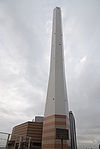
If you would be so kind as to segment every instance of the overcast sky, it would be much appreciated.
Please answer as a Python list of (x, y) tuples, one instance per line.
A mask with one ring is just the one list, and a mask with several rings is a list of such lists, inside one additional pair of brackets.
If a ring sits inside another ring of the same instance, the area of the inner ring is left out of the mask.
[(0, 131), (11, 132), (13, 126), (26, 121), (33, 119), (35, 115), (43, 115), (44, 113), (47, 89), (49, 75), (50, 61), (51, 40), (52, 18), (52, 14), (53, 8), (57, 6), (61, 7), (62, 11), (63, 35), (65, 59), (65, 65), (67, 85), (68, 98), (69, 104), (69, 109), (73, 111), (76, 121), (78, 145), (82, 147), (93, 147), (93, 146), (97, 147), (100, 142), (100, 0), (0, 0)]

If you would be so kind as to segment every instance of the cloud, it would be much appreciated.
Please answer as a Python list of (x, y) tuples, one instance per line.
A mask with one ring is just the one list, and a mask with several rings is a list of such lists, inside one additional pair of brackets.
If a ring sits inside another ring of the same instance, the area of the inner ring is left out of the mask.
[(52, 12), (52, 11), (55, 6), (61, 6), (63, 14), (63, 28), (65, 56), (65, 63), (69, 104), (70, 109), (74, 112), (76, 120), (78, 143), (79, 147), (92, 147), (94, 143), (94, 147), (98, 146), (99, 142), (100, 134), (99, 135), (100, 129), (100, 119), (99, 121), (100, 109), (99, 107), (100, 103), (100, 80), (100, 57), (99, 59), (100, 51), (100, 43), (99, 39), (100, 33), (100, 21), (99, 17), (100, 15), (100, 11), (99, 7), (100, 3), (98, 0), (94, 1), (82, 1), (78, 0), (74, 2), (75, 1), (58, 1), (60, 0), (50, 1), (44, 0), (43, 2), (39, 1), (35, 2), (31, 0), (30, 1), (24, 0), (20, 1), (18, 0), (12, 1), (14, 0), (6, 1), (0, 1), (0, 68), (0, 129), (3, 131), (11, 132), (12, 127), (18, 124), (28, 120), (32, 120), (35, 115), (43, 115), (44, 111), (48, 80), (49, 76), (51, 40)]
[(80, 61), (81, 63), (85, 63), (87, 58), (87, 56), (84, 56)]

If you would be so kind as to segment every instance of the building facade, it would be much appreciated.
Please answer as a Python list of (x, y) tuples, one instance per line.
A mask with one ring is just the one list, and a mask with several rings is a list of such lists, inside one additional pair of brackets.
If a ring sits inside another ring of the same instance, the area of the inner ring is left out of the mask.
[(73, 114), (71, 110), (69, 113), (70, 126), (70, 130), (71, 142), (71, 149), (77, 149), (77, 145), (76, 132), (75, 119)]
[(8, 143), (8, 147), (6, 148), (11, 149), (41, 149), (42, 139), (42, 134), (43, 122), (26, 122), (24, 123), (23, 123), (14, 127), (12, 133), (10, 141)]

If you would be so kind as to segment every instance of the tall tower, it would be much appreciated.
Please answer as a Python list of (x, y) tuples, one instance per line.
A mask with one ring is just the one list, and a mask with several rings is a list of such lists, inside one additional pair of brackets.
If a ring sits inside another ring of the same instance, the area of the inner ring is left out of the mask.
[[(42, 149), (61, 149), (61, 148), (65, 149), (70, 148), (70, 141), (68, 141), (69, 137), (69, 116), (68, 103), (66, 85), (65, 75), (64, 64), (64, 59), (62, 35), (61, 13), (61, 9), (58, 7), (56, 7), (53, 12), (53, 24), (52, 37), (51, 54), (50, 73), (48, 86), (46, 102), (45, 108), (44, 121), (43, 126), (42, 145)], [(61, 141), (62, 139), (63, 141), (63, 142)]]

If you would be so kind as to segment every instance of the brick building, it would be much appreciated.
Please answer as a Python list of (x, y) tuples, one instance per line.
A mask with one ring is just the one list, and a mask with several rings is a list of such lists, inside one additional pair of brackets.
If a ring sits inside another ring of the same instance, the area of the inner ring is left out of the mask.
[(40, 122), (38, 117), (37, 120), (34, 122), (29, 121), (22, 124), (18, 125), (14, 127), (12, 133), (11, 138), (8, 144), (8, 149), (16, 149), (20, 148), (22, 149), (26, 149), (30, 146), (32, 147), (30, 148), (37, 149), (41, 149), (42, 135), (43, 120), (41, 118)]

